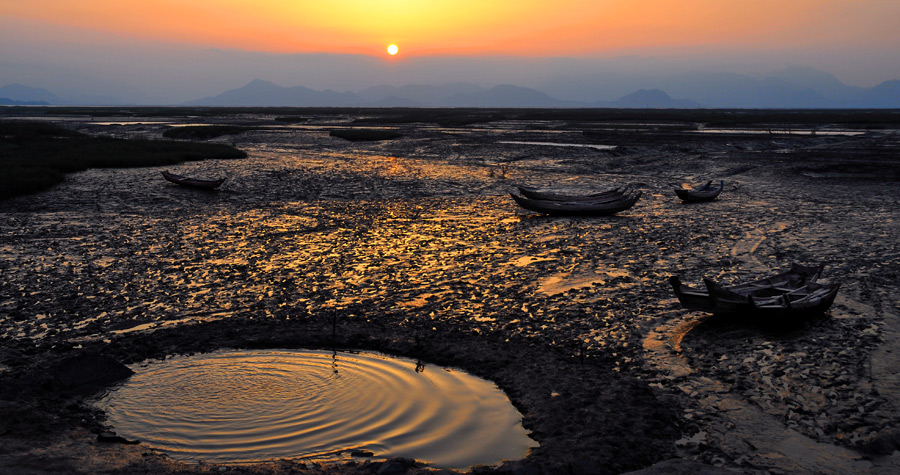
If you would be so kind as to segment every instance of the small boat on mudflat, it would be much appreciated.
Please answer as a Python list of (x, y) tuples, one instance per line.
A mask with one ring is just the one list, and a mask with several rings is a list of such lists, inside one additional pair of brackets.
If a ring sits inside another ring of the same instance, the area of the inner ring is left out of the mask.
[(638, 201), (642, 194), (641, 190), (633, 190), (626, 195), (610, 196), (587, 200), (564, 201), (532, 199), (514, 194), (510, 194), (519, 206), (528, 210), (549, 215), (563, 215), (586, 216), (609, 215), (629, 209)]
[(187, 177), (170, 173), (169, 171), (162, 171), (161, 173), (166, 180), (179, 185), (187, 187), (205, 189), (215, 189), (224, 183), (225, 178), (214, 180), (207, 180)]
[(623, 196), (629, 194), (633, 189), (627, 185), (625, 186), (620, 186), (602, 191), (585, 193), (568, 193), (552, 190), (544, 190), (537, 188), (522, 186), (516, 186), (520, 193), (526, 198), (538, 200), (565, 201), (582, 201), (597, 200), (607, 198)]
[(805, 318), (823, 313), (831, 306), (841, 284), (821, 284), (817, 282), (825, 266), (805, 266), (794, 264), (788, 271), (751, 282), (730, 286), (724, 286), (710, 279), (703, 279), (705, 290), (693, 288), (683, 284), (677, 276), (672, 276), (669, 280), (681, 305), (686, 309), (704, 311), (719, 315), (743, 314), (757, 316), (768, 320), (788, 318), (793, 319)]
[(724, 181), (720, 181), (718, 186), (712, 184), (711, 180), (701, 187), (688, 189), (684, 188), (675, 188), (674, 190), (676, 194), (682, 201), (691, 203), (696, 202), (712, 201), (718, 197), (724, 187)]

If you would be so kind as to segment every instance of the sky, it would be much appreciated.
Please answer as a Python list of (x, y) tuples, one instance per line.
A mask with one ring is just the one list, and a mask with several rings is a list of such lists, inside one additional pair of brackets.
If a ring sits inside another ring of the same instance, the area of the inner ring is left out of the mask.
[[(12, 80), (51, 83), (62, 75), (74, 83), (94, 79), (122, 88), (126, 83), (150, 94), (161, 94), (163, 83), (188, 95), (198, 93), (202, 86), (237, 87), (256, 77), (283, 84), (342, 90), (364, 86), (368, 64), (371, 80), (386, 83), (440, 82), (442, 78), (485, 82), (506, 79), (490, 67), (498, 57), (515, 64), (508, 76), (535, 83), (548, 60), (573, 60), (582, 69), (623, 58), (642, 58), (672, 68), (700, 67), (742, 72), (800, 64), (827, 71), (849, 85), (868, 87), (900, 76), (900, 0), (519, 0), (514, 2), (489, 0), (141, 0), (0, 0), (0, 86)], [(392, 57), (385, 52), (389, 43), (398, 45), (399, 53)], [(332, 71), (311, 73), (307, 70), (325, 67)], [(340, 64), (354, 62), (354, 69), (341, 69)], [(530, 63), (535, 71), (522, 76)]]

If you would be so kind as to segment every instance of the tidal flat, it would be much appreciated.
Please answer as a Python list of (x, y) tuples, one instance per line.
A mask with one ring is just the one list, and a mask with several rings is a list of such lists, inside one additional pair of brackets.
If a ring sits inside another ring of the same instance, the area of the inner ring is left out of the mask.
[[(187, 463), (146, 446), (98, 442), (96, 434), (114, 430), (90, 401), (105, 389), (79, 390), (59, 387), (58, 363), (81, 354), (101, 354), (133, 367), (144, 361), (225, 349), (298, 348), (378, 351), (463, 370), (497, 383), (522, 414), (522, 424), (538, 444), (523, 460), (470, 469), (480, 473), (624, 473), (630, 471), (700, 473), (897, 473), (900, 459), (900, 113), (851, 111), (564, 111), (369, 109), (98, 109), (9, 108), (1, 118), (50, 121), (90, 135), (159, 139), (171, 127), (213, 125), (240, 133), (205, 139), (244, 150), (249, 158), (199, 161), (164, 167), (85, 170), (47, 191), (0, 202), (0, 472), (23, 473), (388, 473), (452, 472), (388, 454), (336, 464), (286, 458), (251, 464)], [(825, 280), (843, 283), (835, 303), (825, 315), (780, 331), (682, 309), (666, 279), (675, 274), (693, 285), (705, 277), (736, 283), (786, 269), (792, 263), (825, 264)], [(601, 189), (626, 183), (644, 191), (636, 206), (610, 217), (546, 217), (518, 208), (509, 195), (518, 185), (570, 190)], [(674, 196), (673, 187), (724, 179), (725, 189), (716, 201), (684, 205)], [(215, 192), (184, 189), (163, 180), (161, 170), (202, 178), (228, 178)], [(389, 140), (347, 141), (330, 132), (356, 129), (389, 131)]]

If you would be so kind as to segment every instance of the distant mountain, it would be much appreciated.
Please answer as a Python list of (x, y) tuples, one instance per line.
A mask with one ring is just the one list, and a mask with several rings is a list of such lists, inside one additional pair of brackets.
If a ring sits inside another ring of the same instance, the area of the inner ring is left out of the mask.
[[(697, 72), (665, 75), (658, 70), (620, 69), (615, 71), (579, 69), (576, 62), (558, 62), (552, 71), (560, 71), (559, 77), (548, 76), (532, 87), (506, 83), (490, 87), (467, 82), (439, 84), (379, 85), (357, 91), (316, 90), (301, 86), (285, 87), (258, 78), (241, 87), (181, 104), (188, 105), (221, 106), (365, 107), (492, 107), (571, 108), (599, 107), (636, 108), (769, 108), (773, 109), (860, 108), (900, 108), (900, 80), (892, 80), (867, 88), (846, 85), (829, 73), (806, 67), (790, 67), (754, 76), (729, 72)], [(0, 105), (122, 105), (133, 104), (172, 105), (175, 101), (149, 96), (127, 83), (108, 77), (83, 77), (72, 81), (46, 76), (43, 84), (47, 89), (15, 83), (0, 87)], [(185, 97), (185, 92), (172, 82), (170, 96)], [(0, 62), (0, 75), (7, 70)]]
[(859, 107), (871, 107), (894, 108), (900, 108), (900, 80), (893, 80), (883, 82), (873, 88), (866, 90), (860, 94), (858, 101)]
[(349, 92), (317, 91), (300, 86), (285, 88), (266, 81), (257, 79), (242, 87), (227, 91), (218, 95), (188, 102), (183, 105), (226, 106), (291, 106), (304, 107), (327, 106), (418, 107), (448, 106), (453, 107), (585, 107), (589, 104), (554, 99), (541, 91), (512, 85), (501, 85), (486, 89), (473, 84), (459, 83), (442, 86), (412, 85), (399, 87), (381, 86), (367, 89), (357, 94)]
[(766, 78), (757, 82), (754, 88), (747, 91), (746, 97), (754, 100), (756, 105), (746, 104), (742, 107), (785, 108), (803, 108), (834, 107), (836, 104), (814, 89), (808, 86), (795, 84), (776, 78)]
[(62, 102), (60, 98), (45, 89), (29, 87), (24, 85), (15, 83), (0, 87), (0, 98), (4, 98), (11, 101), (21, 103), (34, 103), (25, 105), (41, 105), (58, 104)]
[(649, 90), (641, 89), (615, 101), (608, 103), (608, 107), (619, 108), (683, 109), (694, 108), (700, 107), (699, 104), (689, 99), (685, 99), (675, 100), (663, 91), (656, 89)]
[(776, 77), (755, 78), (735, 73), (696, 73), (667, 78), (659, 82), (665, 85), (664, 89), (671, 95), (688, 98), (707, 107), (726, 108), (813, 108), (835, 107), (835, 101), (829, 99), (806, 84), (798, 84)]
[[(218, 95), (191, 101), (184, 105), (225, 106), (359, 107), (490, 107), (573, 108), (596, 107), (631, 108), (769, 108), (776, 109), (799, 108), (900, 108), (900, 81), (888, 81), (869, 89), (846, 86), (829, 74), (809, 68), (788, 68), (759, 78), (733, 73), (695, 74), (655, 79), (666, 87), (640, 88), (615, 100), (575, 101), (558, 99), (536, 89), (507, 84), (486, 88), (470, 83), (453, 83), (441, 85), (374, 86), (358, 92), (317, 91), (303, 86), (283, 87), (267, 81), (256, 79), (242, 87), (226, 91)], [(599, 96), (604, 90), (602, 81), (595, 86)], [(637, 85), (649, 81), (635, 81)]]
[[(804, 109), (829, 108), (896, 108), (900, 99), (892, 82), (888, 81), (874, 88), (864, 88), (845, 85), (831, 74), (807, 67), (791, 67), (754, 77), (735, 73), (693, 73), (662, 77), (634, 77), (631, 82), (635, 86), (648, 90), (659, 89), (674, 97), (686, 98), (705, 107), (718, 108), (760, 108), (783, 109), (791, 108)], [(621, 103), (621, 99), (609, 103), (614, 107), (625, 107), (638, 106)], [(600, 94), (605, 90), (604, 82), (598, 80), (597, 89)], [(612, 86), (621, 90), (621, 77)]]
[(765, 75), (769, 79), (776, 79), (798, 87), (810, 89), (822, 97), (832, 102), (836, 106), (862, 93), (862, 88), (845, 85), (832, 74), (808, 67), (793, 66)]
[(449, 97), (457, 95), (475, 94), (484, 91), (483, 87), (469, 83), (453, 83), (441, 85), (429, 85), (417, 84), (401, 86), (377, 86), (364, 89), (356, 94), (367, 103), (371, 104), (400, 102), (405, 101), (421, 105), (434, 105), (447, 103)]
[[(91, 81), (93, 93), (86, 90), (74, 90), (63, 87), (62, 91), (55, 89), (51, 92), (43, 88), (26, 86), (21, 84), (12, 84), (0, 87), (0, 98), (4, 98), (21, 103), (16, 105), (126, 105), (135, 104), (141, 95), (137, 89), (126, 84), (96, 80)], [(116, 92), (130, 98), (130, 101), (120, 99), (117, 95), (107, 94), (102, 92)]]
[(184, 103), (184, 105), (221, 106), (277, 106), (300, 107), (323, 107), (358, 106), (362, 100), (357, 95), (349, 92), (337, 92), (329, 90), (317, 91), (302, 86), (282, 87), (267, 81), (256, 79), (242, 87), (224, 92), (216, 96), (204, 98)]
[(476, 107), (585, 107), (589, 105), (572, 101), (564, 101), (551, 97), (545, 93), (534, 89), (505, 84), (487, 89), (471, 83), (451, 83), (443, 85), (431, 85), (377, 86), (360, 91), (357, 95), (366, 102), (362, 105), (383, 106), (403, 106), (407, 104), (415, 104), (419, 106)]
[(542, 108), (565, 107), (585, 107), (587, 104), (558, 100), (542, 92), (533, 89), (505, 84), (496, 86), (486, 90), (475, 92), (453, 94), (437, 105), (460, 107), (529, 107)]
[(373, 102), (366, 102), (365, 107), (399, 107), (406, 108), (425, 107), (425, 105), (412, 99), (394, 96), (389, 96)]
[(9, 99), (4, 97), (0, 97), (0, 105), (23, 105), (27, 106), (38, 105), (50, 105), (50, 103), (43, 101), (20, 101)]

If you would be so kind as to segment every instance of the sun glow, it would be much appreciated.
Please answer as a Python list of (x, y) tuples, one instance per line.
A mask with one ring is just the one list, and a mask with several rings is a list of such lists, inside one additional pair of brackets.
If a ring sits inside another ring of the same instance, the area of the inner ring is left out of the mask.
[[(508, 2), (497, 0), (441, 0), (428, 2), (412, 0), (343, 0), (335, 3), (309, 0), (156, 0), (148, 2), (123, 2), (119, 0), (79, 0), (27, 1), (0, 0), (0, 45), (9, 47), (12, 26), (43, 42), (51, 33), (67, 44), (88, 41), (111, 41), (109, 33), (128, 39), (231, 50), (289, 53), (382, 54), (376, 47), (387, 39), (405, 43), (404, 56), (449, 55), (593, 56), (611, 53), (630, 55), (645, 49), (711, 48), (718, 49), (734, 46), (764, 52), (790, 45), (825, 50), (830, 45), (866, 44), (896, 50), (898, 35), (894, 19), (900, 14), (900, 2), (887, 0), (863, 2), (846, 0), (757, 0), (753, 2), (710, 0), (602, 0), (564, 0), (552, 3), (541, 0), (520, 0), (513, 9)], [(74, 31), (64, 31), (63, 26), (78, 28)]]
[(392, 56), (397, 54), (399, 50), (398, 46), (395, 44), (390, 44), (387, 48), (387, 52)]

